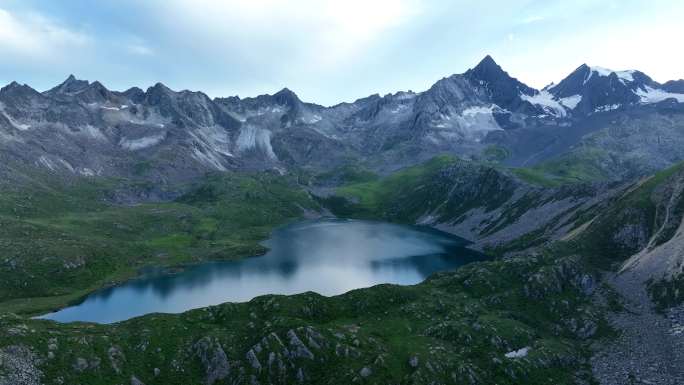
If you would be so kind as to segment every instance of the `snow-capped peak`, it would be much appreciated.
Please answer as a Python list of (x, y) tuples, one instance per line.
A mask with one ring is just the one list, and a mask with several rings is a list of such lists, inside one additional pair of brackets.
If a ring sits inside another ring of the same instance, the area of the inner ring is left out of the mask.
[(634, 81), (633, 75), (637, 70), (630, 70), (616, 71), (606, 68), (598, 66), (589, 66), (590, 70), (589, 74), (585, 80), (585, 84), (591, 77), (595, 72), (599, 76), (603, 76), (607, 77), (614, 73), (615, 73), (617, 77), (623, 81), (630, 82)]

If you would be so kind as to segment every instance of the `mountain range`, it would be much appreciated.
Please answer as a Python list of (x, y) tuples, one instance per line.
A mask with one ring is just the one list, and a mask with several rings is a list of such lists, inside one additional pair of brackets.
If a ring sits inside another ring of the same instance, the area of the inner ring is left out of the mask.
[(455, 154), (464, 159), (495, 161), (512, 167), (532, 167), (560, 161), (565, 157), (580, 157), (604, 176), (616, 178), (639, 175), (661, 169), (684, 158), (684, 79), (660, 84), (638, 70), (618, 71), (582, 65), (561, 81), (539, 90), (529, 87), (503, 70), (489, 55), (465, 73), (442, 78), (425, 92), (399, 92), (382, 96), (374, 95), (329, 107), (303, 102), (289, 89), (252, 98), (211, 98), (201, 92), (171, 90), (159, 82), (146, 90), (135, 87), (122, 92), (109, 90), (98, 81), (90, 82), (70, 76), (61, 84), (43, 93), (14, 82), (0, 89), (0, 152), (5, 180), (17, 180), (17, 169), (31, 168), (62, 176), (139, 177), (162, 184), (189, 180), (212, 170), (273, 169), (282, 173), (294, 168), (330, 169), (353, 160), (382, 173), (423, 161), (439, 153)]

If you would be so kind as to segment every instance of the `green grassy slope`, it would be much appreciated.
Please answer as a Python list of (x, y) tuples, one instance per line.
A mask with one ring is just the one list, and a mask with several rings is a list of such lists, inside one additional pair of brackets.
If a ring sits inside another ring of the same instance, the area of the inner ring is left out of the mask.
[(350, 217), (373, 218), (408, 223), (414, 223), (421, 217), (429, 214), (438, 216), (444, 220), (455, 219), (472, 208), (483, 206), (488, 209), (497, 207), (508, 199), (515, 188), (515, 184), (511, 178), (505, 176), (494, 168), (463, 161), (447, 156), (440, 156), (420, 165), (407, 168), (385, 177), (366, 182), (349, 184), (338, 189), (335, 196), (323, 199), (323, 203), (337, 215)]
[[(684, 170), (684, 163), (680, 163), (641, 181), (623, 195), (616, 198), (605, 211), (592, 214), (597, 215), (595, 219), (581, 235), (573, 241), (574, 246), (580, 252), (590, 258), (596, 266), (603, 268), (609, 268), (616, 263), (620, 263), (643, 248), (654, 233), (655, 229), (661, 225), (664, 218), (658, 214), (657, 206), (664, 203), (661, 196), (656, 196), (656, 191), (666, 183), (676, 174)], [(664, 234), (655, 244), (657, 245), (669, 239), (674, 233)]]
[[(546, 255), (472, 264), (454, 272), (441, 273), (416, 286), (382, 285), (329, 298), (310, 293), (293, 296), (264, 296), (244, 304), (226, 304), (176, 315), (151, 315), (110, 326), (83, 324), (63, 325), (48, 321), (27, 320), (7, 315), (0, 318), (0, 346), (28, 346), (41, 363), (38, 367), (47, 379), (61, 378), (66, 383), (86, 383), (92, 385), (129, 383), (132, 375), (148, 384), (230, 383), (274, 383), (347, 384), (355, 382), (374, 384), (425, 384), (440, 383), (555, 384), (573, 384), (578, 371), (587, 367), (586, 354), (582, 340), (602, 334), (601, 322), (588, 300), (578, 288), (584, 274), (582, 264), (576, 259), (555, 260)], [(527, 347), (530, 352), (523, 358), (507, 358), (504, 354)]]
[[(273, 228), (301, 216), (302, 210), (315, 208), (315, 204), (305, 192), (285, 178), (268, 174), (240, 175), (228, 173), (209, 177), (175, 202), (142, 204), (133, 206), (112, 205), (105, 202), (104, 198), (116, 184), (110, 181), (93, 183), (85, 182), (51, 189), (39, 188), (0, 195), (0, 306), (12, 311), (31, 311), (61, 305), (105, 284), (127, 278), (146, 265), (171, 266), (204, 260), (234, 258), (258, 254), (264, 251), (258, 242), (265, 239)], [(19, 300), (28, 297), (32, 300)]]
[(612, 161), (608, 154), (598, 149), (590, 148), (584, 148), (568, 153), (541, 163), (528, 169), (529, 171), (538, 175), (542, 175), (554, 183), (561, 184), (607, 180), (611, 179), (611, 176), (603, 165)]

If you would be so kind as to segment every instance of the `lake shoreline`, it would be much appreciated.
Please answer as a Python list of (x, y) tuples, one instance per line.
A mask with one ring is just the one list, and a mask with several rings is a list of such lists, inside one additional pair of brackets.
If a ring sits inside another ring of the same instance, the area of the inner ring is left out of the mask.
[[(304, 228), (334, 237), (338, 236), (339, 229), (332, 233), (322, 228), (330, 226), (341, 226), (341, 228), (365, 228), (376, 236), (374, 228), (381, 228), (390, 233), (410, 230), (411, 237), (398, 237), (396, 242), (405, 242), (406, 249), (401, 253), (411, 253), (412, 242), (416, 242), (427, 251), (425, 255), (432, 255), (436, 250), (441, 257), (449, 256), (444, 260), (437, 259), (434, 263), (446, 266), (460, 266), (462, 262), (448, 261), (451, 257), (446, 250), (441, 252), (439, 248), (447, 244), (451, 248), (457, 249), (464, 253), (464, 257), (480, 260), (489, 258), (485, 255), (467, 247), (472, 242), (442, 231), (431, 226), (414, 226), (353, 219), (329, 218), (318, 218), (313, 220), (296, 221), (277, 227), (271, 232), (271, 236), (260, 243), (266, 250), (263, 254), (249, 256), (234, 260), (224, 261), (203, 261), (195, 263), (161, 267), (149, 266), (139, 269), (137, 274), (132, 278), (118, 283), (107, 285), (80, 297), (64, 307), (50, 312), (39, 314), (36, 318), (45, 319), (56, 319), (67, 310), (80, 307), (90, 299), (104, 297), (121, 290), (134, 290), (130, 288), (149, 286), (144, 290), (152, 290), (149, 285), (153, 282), (158, 286), (163, 282), (162, 286), (156, 288), (163, 296), (165, 290), (173, 290), (163, 286), (173, 282), (182, 282), (200, 271), (215, 269), (226, 271), (253, 266), (259, 271), (270, 264), (263, 262), (252, 263), (246, 261), (263, 259), (263, 256), (273, 252), (269, 242), (282, 233), (295, 232)], [(371, 267), (365, 267), (366, 270), (380, 271), (385, 270), (395, 272), (386, 274), (394, 274), (410, 265), (409, 274), (410, 278), (400, 277), (398, 282), (381, 280), (365, 277), (368, 281), (356, 286), (347, 288), (351, 290), (366, 287), (382, 283), (402, 284), (403, 281), (415, 284), (423, 281), (435, 267), (426, 266), (424, 261), (417, 259), (413, 261), (406, 262), (415, 256), (411, 255), (402, 256), (400, 260), (392, 260), (387, 262), (382, 259), (371, 263)], [(283, 292), (276, 290), (263, 293), (263, 288), (258, 287), (254, 296), (246, 297), (227, 297), (216, 303), (208, 303), (202, 302), (200, 306), (184, 308), (180, 311), (172, 311), (172, 313), (182, 312), (199, 307), (209, 306), (227, 302), (245, 302), (256, 296), (268, 294), (296, 294), (301, 287), (290, 287)], [(322, 296), (336, 295), (346, 291), (329, 293), (324, 290), (320, 290)], [(281, 268), (279, 274), (285, 276), (290, 273), (287, 266)], [(390, 245), (375, 245), (381, 254)], [(439, 239), (438, 246), (428, 244), (427, 239)], [(310, 261), (296, 269), (311, 268)], [(317, 268), (324, 270), (329, 267), (317, 262)], [(152, 309), (139, 315), (155, 312), (166, 312)], [(76, 319), (66, 322), (77, 321), (90, 321), (87, 319)], [(301, 291), (309, 291), (320, 292), (314, 288)], [(331, 279), (335, 279), (337, 273), (330, 275)], [(363, 270), (362, 274), (372, 274)], [(143, 271), (150, 268), (154, 271)], [(303, 284), (299, 281), (297, 285)], [(113, 321), (117, 322), (125, 319)], [(380, 238), (383, 242), (381, 233)]]

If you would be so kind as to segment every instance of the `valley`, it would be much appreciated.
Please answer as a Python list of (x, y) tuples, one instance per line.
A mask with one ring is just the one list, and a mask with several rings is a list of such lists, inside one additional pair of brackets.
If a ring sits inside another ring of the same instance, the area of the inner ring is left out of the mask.
[[(488, 56), (471, 70), (439, 80), (428, 91), (377, 95), (329, 107), (303, 102), (289, 89), (253, 98), (210, 98), (201, 92), (173, 91), (161, 84), (119, 92), (73, 77), (45, 93), (14, 83), (0, 89), (0, 384), (144, 384), (233, 383), (570, 384), (681, 383), (677, 365), (659, 366), (666, 354), (681, 347), (684, 191), (683, 100), (675, 83), (660, 84), (638, 71), (613, 71), (583, 65), (558, 84), (539, 90), (521, 84)], [(182, 280), (213, 264), (230, 267), (228, 276), (211, 269), (194, 277), (199, 283), (222, 282), (217, 288), (178, 308), (147, 307), (142, 291), (116, 294), (145, 281), (145, 272), (172, 273), (162, 278)], [(296, 257), (271, 266), (269, 260), (295, 247), (298, 237), (283, 230), (311, 224), (376, 224), (331, 246), (312, 246), (346, 231), (312, 232)], [(99, 299), (114, 301), (121, 310), (90, 310), (91, 318), (35, 319), (55, 310), (72, 311)], [(425, 229), (465, 242), (454, 248), (419, 242)], [(364, 256), (365, 268), (347, 271), (337, 263), (349, 256)], [(644, 343), (638, 325), (655, 322)], [(279, 272), (275, 285), (263, 278), (273, 269)], [(333, 265), (340, 270), (328, 276), (324, 267)]]

